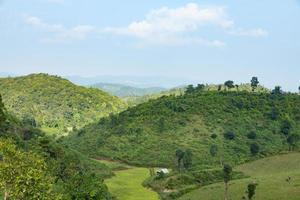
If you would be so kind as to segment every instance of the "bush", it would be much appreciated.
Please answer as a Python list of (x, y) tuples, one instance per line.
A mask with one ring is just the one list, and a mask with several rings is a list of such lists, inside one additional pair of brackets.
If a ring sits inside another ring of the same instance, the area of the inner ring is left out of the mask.
[(217, 138), (217, 134), (212, 134), (211, 137), (212, 139), (216, 139)]
[(236, 137), (234, 132), (228, 131), (230, 132), (226, 132), (224, 135), (225, 139), (232, 140), (236, 139), (234, 138)]
[(253, 143), (252, 145), (251, 143), (250, 150), (251, 154), (253, 155), (257, 155), (259, 152), (260, 148), (258, 144), (257, 143)]
[(253, 139), (253, 140), (257, 138), (257, 136), (256, 132), (253, 131), (247, 134), (248, 139)]

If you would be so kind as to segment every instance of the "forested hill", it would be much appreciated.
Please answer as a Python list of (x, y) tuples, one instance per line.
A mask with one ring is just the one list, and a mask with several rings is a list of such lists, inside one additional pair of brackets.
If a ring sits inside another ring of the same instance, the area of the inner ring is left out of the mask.
[(111, 113), (115, 113), (120, 111), (126, 109), (126, 105), (123, 101), (116, 97), (114, 97), (98, 89), (87, 88), (75, 85), (67, 80), (56, 76), (52, 76), (45, 74), (33, 74), (31, 75), (13, 78), (0, 78), (0, 88), (7, 110), (31, 125), (48, 129), (60, 130), (62, 132), (68, 132), (75, 128), (79, 128), (89, 123), (96, 121), (102, 117), (107, 116)]
[(53, 200), (64, 199), (68, 200), (75, 199), (96, 199), (111, 200), (113, 199), (103, 182), (103, 178), (112, 175), (110, 169), (98, 162), (92, 160), (63, 145), (58, 141), (51, 137), (47, 136), (41, 131), (29, 125), (24, 124), (13, 116), (8, 114), (3, 105), (0, 95), (0, 191), (0, 200), (6, 195), (6, 199), (18, 199), (27, 200), (34, 199)]
[(296, 94), (284, 94), (279, 91), (275, 93), (263, 93), (219, 91), (206, 91), (195, 89), (179, 96), (165, 96), (133, 107), (123, 112), (101, 120), (78, 131), (68, 138), (67, 142), (80, 151), (91, 156), (100, 156), (124, 161), (132, 164), (174, 167), (175, 151), (179, 149), (191, 151), (193, 156), (193, 166), (203, 168), (215, 166), (220, 163), (220, 156), (211, 156), (221, 152), (224, 161), (234, 164), (240, 163), (289, 149), (297, 148), (300, 128), (300, 96)]

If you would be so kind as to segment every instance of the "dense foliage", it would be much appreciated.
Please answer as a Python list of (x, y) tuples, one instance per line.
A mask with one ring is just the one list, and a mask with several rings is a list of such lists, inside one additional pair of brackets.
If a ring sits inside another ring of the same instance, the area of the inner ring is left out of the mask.
[(116, 97), (113, 97), (101, 90), (77, 86), (66, 80), (56, 76), (52, 76), (45, 74), (33, 74), (28, 76), (12, 78), (0, 78), (0, 90), (2, 94), (5, 105), (8, 110), (28, 124), (39, 127), (45, 128), (45, 130), (49, 129), (60, 130), (60, 132), (67, 132), (95, 121), (102, 117), (107, 116), (111, 113), (119, 112), (127, 107), (121, 100)]
[[(76, 132), (68, 139), (67, 143), (82, 152), (91, 156), (100, 156), (119, 160), (133, 164), (148, 166), (162, 166), (173, 167), (177, 165), (175, 153), (177, 149), (189, 149), (193, 155), (192, 168), (208, 168), (218, 166), (225, 161), (231, 164), (238, 164), (289, 149), (288, 137), (292, 135), (299, 135), (300, 107), (300, 96), (296, 94), (282, 94), (217, 91), (205, 91), (195, 89), (183, 95), (177, 96), (165, 96), (136, 106), (116, 115), (101, 120), (97, 123), (87, 126), (81, 130)], [(216, 145), (218, 150), (218, 156), (211, 156), (211, 145)], [(298, 142), (293, 142), (293, 148), (297, 148)]]
[(112, 172), (104, 165), (98, 162), (92, 160), (70, 149), (59, 142), (48, 136), (39, 130), (34, 128), (29, 125), (24, 124), (12, 116), (8, 115), (1, 100), (0, 103), (0, 192), (9, 199), (61, 199), (72, 200), (79, 199), (108, 200), (112, 198), (103, 182), (103, 178), (112, 175)]

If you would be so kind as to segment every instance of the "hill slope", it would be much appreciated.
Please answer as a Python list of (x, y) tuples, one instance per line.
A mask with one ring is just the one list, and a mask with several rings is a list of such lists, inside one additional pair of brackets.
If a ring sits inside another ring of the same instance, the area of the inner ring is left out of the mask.
[(0, 166), (1, 171), (0, 184), (0, 198), (1, 200), (4, 192), (12, 199), (101, 199), (112, 200), (112, 197), (103, 183), (103, 179), (112, 175), (111, 170), (105, 165), (90, 159), (75, 151), (70, 149), (51, 137), (47, 136), (39, 130), (21, 122), (13, 116), (8, 114), (2, 102), (0, 94), (0, 155), (1, 159)]
[[(235, 169), (242, 172), (251, 177), (250, 178), (232, 181), (229, 189), (230, 199), (235, 200), (240, 200), (244, 196), (246, 196), (245, 191), (248, 184), (253, 182), (258, 184), (254, 199), (259, 200), (298, 200), (300, 195), (300, 171), (299, 167), (300, 161), (300, 153), (290, 153), (292, 154), (280, 155), (259, 160), (238, 166)], [(218, 200), (224, 198), (224, 183), (217, 183), (200, 188), (181, 197), (180, 200)], [(290, 176), (292, 181), (288, 182), (285, 180)]]
[(44, 128), (53, 128), (57, 130), (63, 130), (66, 132), (71, 130), (74, 128), (79, 128), (87, 124), (95, 121), (102, 117), (107, 116), (111, 113), (115, 113), (126, 108), (126, 104), (116, 97), (113, 97), (103, 91), (96, 89), (88, 89), (84, 87), (76, 86), (69, 81), (56, 76), (52, 76), (45, 74), (31, 74), (33, 75), (13, 78), (0, 78), (0, 90), (2, 94), (4, 103), (9, 111), (16, 115), (16, 116), (33, 125)]
[(124, 85), (120, 84), (102, 83), (98, 83), (93, 85), (90, 87), (97, 88), (98, 88), (109, 93), (109, 94), (120, 97), (137, 96), (142, 96), (151, 94), (158, 93), (164, 90), (166, 90), (165, 88), (157, 87), (144, 88), (140, 88)]
[[(193, 155), (193, 166), (197, 168), (206, 168), (218, 166), (221, 158), (227, 162), (234, 164), (242, 163), (247, 161), (288, 149), (287, 136), (294, 134), (299, 134), (300, 123), (300, 96), (292, 94), (276, 95), (265, 93), (198, 91), (178, 96), (167, 96), (138, 105), (123, 112), (86, 127), (79, 131), (68, 138), (69, 144), (80, 151), (91, 156), (98, 156), (110, 158), (138, 165), (151, 166), (162, 166), (173, 167), (175, 163), (175, 152), (178, 148), (191, 150)], [(218, 147), (217, 156), (210, 156), (210, 148), (214, 145)], [(292, 146), (297, 147), (297, 143)]]

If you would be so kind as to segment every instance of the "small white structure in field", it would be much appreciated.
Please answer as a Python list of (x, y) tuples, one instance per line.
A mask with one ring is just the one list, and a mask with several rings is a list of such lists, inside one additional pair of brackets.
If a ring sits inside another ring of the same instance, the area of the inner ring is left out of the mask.
[(169, 170), (165, 168), (161, 168), (163, 169), (159, 169), (155, 172), (158, 174), (162, 173), (165, 174), (169, 174)]

